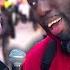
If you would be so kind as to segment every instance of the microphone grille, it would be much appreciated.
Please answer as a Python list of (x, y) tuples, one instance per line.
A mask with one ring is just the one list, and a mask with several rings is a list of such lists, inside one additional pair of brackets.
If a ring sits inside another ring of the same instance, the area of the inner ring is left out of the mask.
[(17, 49), (13, 49), (10, 51), (9, 58), (9, 62), (10, 60), (12, 64), (13, 62), (14, 66), (18, 66), (17, 67), (21, 65), (23, 60), (24, 60), (24, 59), (26, 55), (26, 53), (20, 49), (16, 48)]

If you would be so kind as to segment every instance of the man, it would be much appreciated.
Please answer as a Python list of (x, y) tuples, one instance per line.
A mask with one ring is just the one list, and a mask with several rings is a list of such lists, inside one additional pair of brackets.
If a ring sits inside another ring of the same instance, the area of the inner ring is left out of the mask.
[[(38, 22), (39, 22), (40, 25), (44, 28), (48, 35), (44, 40), (40, 42), (33, 48), (27, 53), (27, 56), (24, 62), (23, 61), (22, 70), (70, 70), (70, 0), (28, 0), (28, 2), (34, 11), (35, 15), (36, 16), (38, 16), (34, 19)], [(52, 56), (55, 57), (51, 60), (50, 61), (51, 63), (48, 62), (49, 60), (50, 54), (47, 52), (49, 49), (48, 48), (51, 43), (54, 49), (55, 46), (56, 49), (54, 50), (52, 49), (55, 55), (56, 56)], [(49, 54), (48, 56), (47, 55), (46, 57), (47, 53)], [(48, 49), (48, 50), (46, 51), (45, 49)], [(47, 59), (48, 58), (48, 61)]]

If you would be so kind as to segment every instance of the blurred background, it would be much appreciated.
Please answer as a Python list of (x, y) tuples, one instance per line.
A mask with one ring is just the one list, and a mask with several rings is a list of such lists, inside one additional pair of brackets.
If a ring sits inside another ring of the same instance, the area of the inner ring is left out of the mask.
[[(6, 54), (8, 50), (9, 52), (10, 50), (10, 49), (14, 48), (18, 48), (22, 49), (26, 54), (29, 50), (30, 52), (30, 50), (36, 43), (40, 41), (46, 37), (46, 33), (40, 25), (35, 22), (33, 18), (34, 18), (33, 12), (32, 11), (28, 3), (27, 4), (27, 0), (0, 0), (0, 14), (2, 12), (6, 12), (8, 16), (8, 14), (12, 15), (8, 18), (10, 19), (11, 17), (11, 22), (10, 20), (9, 24), (12, 23), (14, 28), (14, 33), (15, 37), (13, 38), (9, 36), (8, 39), (8, 41), (6, 49)], [(1, 45), (0, 48), (0, 56), (1, 56), (0, 60), (4, 62), (4, 59), (2, 51), (2, 41), (0, 37), (1, 42), (0, 40), (1, 43), (0, 44)]]

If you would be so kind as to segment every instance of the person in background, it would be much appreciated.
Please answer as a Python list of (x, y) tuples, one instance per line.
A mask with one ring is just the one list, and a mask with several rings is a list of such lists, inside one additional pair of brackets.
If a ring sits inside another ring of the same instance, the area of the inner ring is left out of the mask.
[[(6, 60), (5, 59), (7, 51), (5, 50), (6, 48), (7, 40), (9, 36), (12, 38), (14, 38), (14, 29), (13, 25), (11, 21), (11, 20), (10, 16), (11, 17), (10, 13), (5, 9), (9, 7), (5, 7), (4, 2), (6, 1), (4, 0), (0, 0), (0, 69), (2, 70), (6, 70), (4, 69), (8, 70), (9, 70), (9, 69), (6, 64)], [(11, 4), (7, 5), (10, 6), (10, 5)]]
[(28, 0), (28, 2), (35, 14), (35, 18), (34, 18), (36, 22), (42, 26), (48, 35), (46, 38), (37, 44), (28, 52), (26, 57), (25, 60), (21, 66), (22, 70), (70, 70), (70, 0), (51, 0), (53, 1), (49, 0)]

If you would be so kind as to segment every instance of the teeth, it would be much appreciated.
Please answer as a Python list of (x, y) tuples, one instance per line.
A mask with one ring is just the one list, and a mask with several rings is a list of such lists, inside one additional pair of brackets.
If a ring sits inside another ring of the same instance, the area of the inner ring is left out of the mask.
[(60, 21), (62, 18), (61, 17), (57, 19), (48, 24), (48, 27), (50, 27), (54, 24)]

